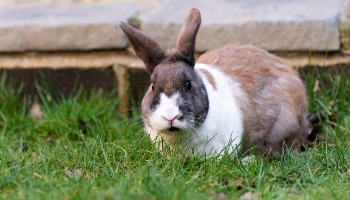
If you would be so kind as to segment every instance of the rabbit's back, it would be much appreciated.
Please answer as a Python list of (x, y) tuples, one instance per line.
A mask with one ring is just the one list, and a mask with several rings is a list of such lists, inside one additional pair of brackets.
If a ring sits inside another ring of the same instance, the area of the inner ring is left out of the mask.
[(206, 52), (197, 59), (197, 63), (209, 64), (219, 68), (228, 75), (234, 77), (238, 81), (242, 83), (246, 83), (245, 88), (249, 93), (254, 93), (253, 91), (255, 90), (257, 85), (262, 84), (258, 81), (266, 82), (264, 81), (275, 79), (278, 77), (285, 76), (291, 77), (292, 76), (298, 77), (298, 73), (293, 70), (281, 59), (273, 55), (262, 49), (257, 48), (253, 46), (247, 46), (230, 45), (215, 50)]
[(221, 71), (227, 76), (239, 84), (244, 94), (235, 94), (235, 90), (231, 91), (238, 101), (242, 112), (244, 131), (243, 150), (247, 150), (252, 147), (257, 147), (258, 153), (272, 153), (280, 154), (282, 147), (285, 143), (288, 147), (293, 146), (297, 151), (307, 138), (308, 132), (308, 123), (306, 117), (307, 104), (305, 88), (297, 72), (292, 69), (288, 66), (279, 58), (271, 54), (264, 50), (251, 46), (241, 46), (232, 45), (208, 52), (198, 58), (197, 63), (202, 63), (207, 64)]

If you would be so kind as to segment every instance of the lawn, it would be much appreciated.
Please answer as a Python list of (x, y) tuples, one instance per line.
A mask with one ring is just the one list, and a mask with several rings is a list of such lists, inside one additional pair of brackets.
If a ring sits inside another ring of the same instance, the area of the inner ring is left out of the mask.
[[(172, 199), (299, 199), (348, 199), (350, 195), (350, 82), (348, 70), (338, 69), (329, 74), (326, 69), (312, 68), (308, 70), (302, 70), (302, 76), (306, 83), (309, 101), (309, 109), (311, 113), (323, 111), (327, 116), (317, 125), (320, 131), (314, 146), (297, 156), (288, 154), (277, 160), (263, 160), (257, 158), (243, 164), (239, 155), (225, 155), (221, 158), (201, 158), (179, 159), (170, 155), (165, 156), (159, 153), (152, 144), (139, 123), (139, 110), (136, 105), (133, 110), (133, 117), (128, 120), (119, 119), (115, 111), (119, 99), (113, 94), (102, 91), (93, 91), (87, 94), (79, 90), (72, 96), (54, 99), (45, 84), (37, 86), (40, 95), (37, 99), (21, 95), (21, 87), (5, 84), (6, 77), (2, 74), (0, 82), (0, 199)], [(33, 111), (33, 103), (41, 108)]]

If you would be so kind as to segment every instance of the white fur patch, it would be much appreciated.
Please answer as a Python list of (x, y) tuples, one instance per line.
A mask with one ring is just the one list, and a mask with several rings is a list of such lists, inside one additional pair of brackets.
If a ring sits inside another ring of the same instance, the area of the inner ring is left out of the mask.
[(243, 130), (242, 114), (236, 99), (234, 95), (242, 95), (244, 94), (240, 87), (239, 83), (235, 82), (222, 72), (206, 64), (196, 64), (194, 69), (205, 69), (214, 77), (217, 90), (211, 85), (204, 74), (203, 75), (200, 70), (196, 70), (200, 75), (206, 87), (209, 99), (209, 111), (206, 119), (198, 131), (200, 132), (193, 142), (195, 142), (201, 147), (204, 152), (209, 153), (214, 150), (218, 154), (221, 150), (229, 144), (231, 148), (227, 151), (232, 152), (241, 141)]
[(182, 116), (182, 114), (179, 109), (179, 107), (177, 103), (180, 97), (180, 93), (176, 93), (169, 97), (167, 96), (163, 93), (160, 94), (160, 99), (159, 104), (156, 110), (151, 114), (150, 118), (150, 122), (153, 128), (154, 129), (158, 131), (168, 129), (171, 127), (181, 128), (185, 128), (187, 124), (177, 119)]

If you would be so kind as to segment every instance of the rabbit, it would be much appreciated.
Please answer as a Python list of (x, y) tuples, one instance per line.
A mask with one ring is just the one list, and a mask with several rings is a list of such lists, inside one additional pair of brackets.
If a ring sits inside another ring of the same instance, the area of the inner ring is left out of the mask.
[(246, 154), (256, 154), (270, 156), (281, 156), (284, 150), (288, 149), (298, 154), (308, 135), (307, 105), (306, 90), (304, 85), (297, 72), (291, 68), (281, 59), (257, 47), (246, 45), (230, 45), (204, 53), (195, 61), (195, 39), (201, 23), (200, 10), (191, 7), (182, 26), (174, 47), (166, 52), (153, 40), (137, 29), (123, 22), (118, 24), (129, 40), (136, 54), (144, 63), (150, 74), (151, 83), (142, 101), (142, 118), (145, 130), (161, 150), (166, 147), (182, 149), (185, 155), (206, 155), (211, 156), (223, 153), (242, 152)]

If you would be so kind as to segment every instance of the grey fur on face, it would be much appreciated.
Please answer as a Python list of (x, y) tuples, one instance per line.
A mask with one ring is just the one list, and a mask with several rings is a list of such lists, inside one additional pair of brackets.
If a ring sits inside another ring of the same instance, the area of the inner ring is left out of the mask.
[[(151, 79), (152, 84), (144, 97), (142, 104), (142, 111), (144, 114), (144, 122), (150, 127), (149, 118), (148, 118), (157, 108), (159, 104), (160, 96), (163, 92), (168, 98), (177, 92), (181, 93), (177, 103), (180, 111), (183, 116), (179, 119), (186, 122), (191, 126), (195, 127), (203, 123), (207, 115), (209, 107), (209, 102), (207, 92), (202, 81), (194, 71), (194, 68), (182, 62), (175, 62), (171, 64), (167, 63), (162, 63), (157, 66), (152, 74)], [(188, 92), (188, 84), (192, 85)]]

